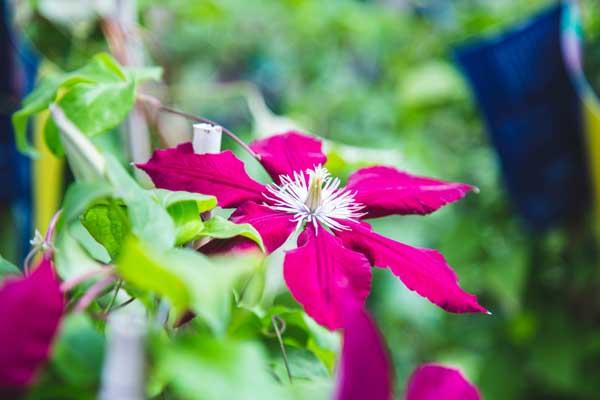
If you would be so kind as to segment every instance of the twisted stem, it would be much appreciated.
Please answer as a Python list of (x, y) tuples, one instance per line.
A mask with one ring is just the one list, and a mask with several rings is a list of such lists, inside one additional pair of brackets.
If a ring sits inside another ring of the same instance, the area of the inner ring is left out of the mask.
[(143, 101), (160, 110), (166, 112), (177, 115), (192, 121), (199, 123), (207, 123), (213, 125), (217, 125), (221, 126), (223, 132), (247, 152), (254, 158), (260, 162), (261, 156), (255, 152), (242, 140), (236, 135), (228, 129), (207, 118), (194, 115), (162, 104), (159, 99), (149, 95), (141, 93), (137, 95), (137, 99)]

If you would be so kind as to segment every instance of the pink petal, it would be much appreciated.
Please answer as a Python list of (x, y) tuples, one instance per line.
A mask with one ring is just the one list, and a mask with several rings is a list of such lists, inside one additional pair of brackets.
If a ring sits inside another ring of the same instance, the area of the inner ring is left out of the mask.
[[(241, 206), (231, 215), (230, 220), (238, 224), (247, 223), (251, 224), (260, 234), (267, 252), (271, 253), (281, 246), (293, 232), (297, 224), (292, 221), (291, 215), (273, 210), (266, 206), (257, 204), (253, 202), (246, 202)], [(259, 248), (255, 242), (243, 237), (237, 237), (232, 239), (218, 240), (213, 240), (208, 244), (200, 249), (204, 254), (210, 254)]]
[(310, 224), (301, 235), (298, 240), (299, 247), (286, 253), (284, 263), (284, 277), (288, 287), (296, 300), (303, 305), (306, 312), (321, 325), (333, 330), (341, 327), (344, 310), (340, 305), (351, 299), (362, 305), (370, 292), (371, 270), (368, 260), (361, 254), (350, 250), (343, 247), (340, 241), (322, 227), (318, 226), (317, 231)]
[(437, 400), (441, 399), (448, 400), (478, 400), (481, 398), (477, 388), (465, 379), (459, 370), (433, 364), (425, 364), (416, 369), (411, 376), (407, 387), (406, 400)]
[(266, 249), (270, 253), (274, 251), (281, 246), (294, 231), (296, 224), (292, 219), (292, 215), (285, 213), (275, 211), (266, 206), (257, 204), (253, 202), (246, 202), (231, 215), (230, 220), (238, 224), (248, 223), (254, 227), (261, 236)]
[(475, 187), (461, 183), (447, 182), (430, 178), (414, 176), (391, 167), (381, 166), (376, 166), (357, 170), (349, 177), (347, 188), (356, 192), (355, 200), (366, 206), (367, 218), (372, 218), (395, 214), (428, 214), (449, 203), (459, 200)]
[(354, 305), (346, 307), (343, 338), (343, 344), (337, 381), (335, 400), (389, 400), (393, 396), (391, 365), (383, 340), (374, 322), (361, 305)]
[(274, 180), (279, 184), (279, 175), (292, 175), (294, 171), (300, 172), (326, 162), (326, 157), (321, 150), (322, 144), (319, 139), (296, 132), (291, 131), (283, 134), (280, 134), (253, 142), (250, 147), (261, 156), (261, 163)]
[(477, 303), (477, 298), (461, 289), (459, 285), (457, 276), (440, 253), (430, 249), (412, 247), (395, 241), (373, 232), (369, 224), (363, 223), (343, 222), (352, 229), (345, 231), (336, 231), (336, 235), (340, 238), (345, 246), (354, 250), (364, 253), (373, 265), (389, 268), (409, 288), (447, 311), (456, 313), (471, 312), (488, 312)]
[(191, 143), (185, 143), (173, 148), (159, 150), (155, 151), (151, 159), (146, 164), (137, 164), (137, 167), (145, 171), (150, 176), (157, 187), (172, 190), (178, 190), (194, 192), (216, 196), (220, 206), (226, 208), (236, 207), (248, 200), (260, 202), (264, 200), (262, 194), (265, 190), (265, 186), (255, 181), (246, 173), (243, 163), (229, 150), (216, 154), (195, 154)]
[(51, 345), (63, 313), (64, 301), (59, 282), (54, 272), (52, 264), (48, 258), (44, 257), (38, 267), (28, 277), (5, 280), (0, 290), (0, 387), (4, 390), (24, 388), (32, 382), (38, 369), (48, 358)]

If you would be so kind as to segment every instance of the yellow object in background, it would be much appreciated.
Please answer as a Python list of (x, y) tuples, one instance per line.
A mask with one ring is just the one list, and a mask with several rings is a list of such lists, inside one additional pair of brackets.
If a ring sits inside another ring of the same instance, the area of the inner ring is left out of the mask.
[(39, 156), (34, 162), (33, 171), (33, 190), (34, 218), (35, 228), (44, 233), (54, 213), (58, 210), (62, 194), (64, 170), (64, 159), (58, 158), (51, 153), (45, 143), (43, 135), (43, 128), (47, 119), (49, 118), (50, 112), (46, 111), (39, 114), (34, 121), (34, 144)]
[(590, 170), (590, 175), (593, 185), (595, 211), (597, 220), (597, 228), (600, 233), (600, 105), (596, 99), (590, 95), (586, 95), (583, 100), (583, 113), (587, 143), (588, 153), (588, 163)]
[(574, 86), (578, 93), (581, 100), (581, 108), (586, 145), (589, 174), (592, 185), (595, 220), (595, 228), (597, 239), (600, 240), (600, 102), (594, 90), (587, 80), (584, 73), (582, 44), (583, 40), (583, 30), (579, 6), (577, 2), (565, 1), (562, 19), (561, 43), (565, 66), (570, 74)]

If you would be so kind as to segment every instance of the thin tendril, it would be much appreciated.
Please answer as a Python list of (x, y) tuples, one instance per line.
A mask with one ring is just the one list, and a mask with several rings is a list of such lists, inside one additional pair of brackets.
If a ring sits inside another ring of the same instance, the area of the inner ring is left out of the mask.
[(117, 306), (112, 311), (120, 309), (128, 305), (133, 302), (136, 298), (134, 297), (130, 297), (129, 299)]
[(196, 122), (208, 123), (208, 124), (221, 126), (223, 132), (240, 146), (254, 158), (260, 162), (261, 156), (255, 152), (243, 141), (236, 135), (228, 129), (209, 119), (204, 117), (201, 117), (178, 110), (174, 108), (164, 105), (155, 97), (145, 94), (138, 94), (137, 98), (150, 104), (156, 107), (160, 110), (177, 115)]
[(30, 269), (30, 265), (33, 259), (37, 253), (39, 249), (37, 247), (33, 247), (28, 253), (25, 258), (23, 264), (23, 270), (25, 275), (29, 274)]
[(44, 240), (47, 244), (51, 243), (53, 239), (54, 233), (59, 219), (61, 214), (62, 214), (62, 209), (59, 209), (53, 216), (48, 226)]
[(111, 310), (116, 300), (118, 293), (121, 288), (123, 284), (123, 280), (119, 279), (115, 288), (113, 296), (112, 296), (110, 301), (104, 310), (104, 314), (107, 315)]
[(81, 274), (63, 282), (60, 288), (62, 292), (67, 292), (79, 284), (98, 275), (111, 273), (113, 270), (112, 266), (108, 268), (104, 268), (87, 271)]
[[(272, 323), (279, 343), (282, 354), (287, 375), (290, 383), (292, 383), (292, 376), (285, 348), (282, 337), (282, 332), (285, 331), (285, 321), (278, 316), (272, 316)], [(281, 330), (279, 326), (279, 325), (281, 325)]]
[(76, 313), (80, 312), (86, 309), (97, 296), (117, 278), (111, 275), (93, 284), (81, 298), (75, 306), (74, 311)]

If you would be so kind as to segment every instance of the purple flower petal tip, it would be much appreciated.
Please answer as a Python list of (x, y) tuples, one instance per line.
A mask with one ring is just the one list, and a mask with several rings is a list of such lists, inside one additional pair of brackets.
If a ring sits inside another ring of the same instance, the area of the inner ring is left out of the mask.
[(435, 364), (424, 364), (415, 370), (408, 381), (405, 400), (480, 400), (481, 397), (476, 387), (466, 380), (459, 370)]
[(335, 400), (389, 400), (393, 398), (392, 369), (384, 341), (373, 320), (359, 303), (347, 303), (344, 325), (343, 342), (335, 394)]
[(467, 184), (450, 182), (429, 178), (411, 175), (392, 167), (382, 166), (374, 166), (360, 169), (353, 173), (348, 180), (348, 189), (356, 192), (355, 198), (357, 202), (361, 203), (365, 206), (366, 218), (372, 218), (395, 214), (428, 214), (437, 210), (445, 205), (456, 201), (462, 198), (470, 191), (479, 191), (475, 187)]
[(335, 234), (340, 238), (345, 246), (366, 255), (373, 265), (388, 268), (409, 288), (447, 311), (457, 313), (474, 312), (487, 313), (486, 309), (478, 304), (476, 296), (466, 292), (458, 285), (458, 278), (441, 254), (434, 250), (414, 247), (403, 244), (378, 234), (373, 231), (368, 223), (350, 223), (351, 230), (339, 231)]

